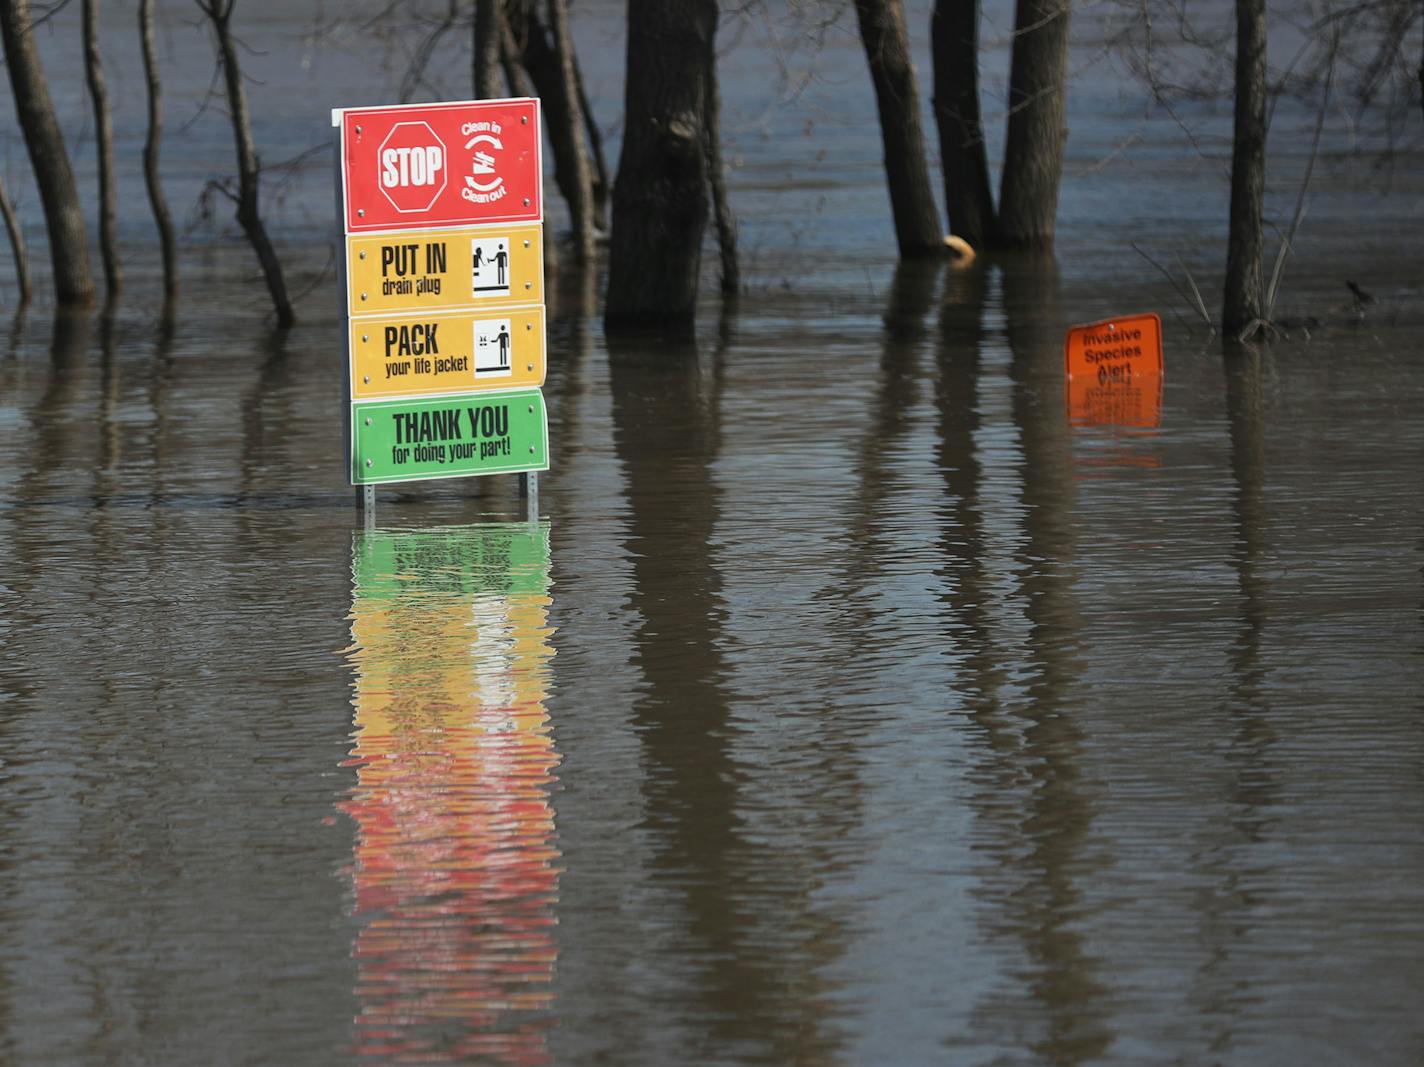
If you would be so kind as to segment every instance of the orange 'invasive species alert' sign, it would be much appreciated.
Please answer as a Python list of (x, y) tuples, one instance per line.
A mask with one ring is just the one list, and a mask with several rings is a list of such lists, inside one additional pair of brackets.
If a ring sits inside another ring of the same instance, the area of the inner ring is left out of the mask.
[(1146, 378), (1161, 378), (1163, 370), (1161, 320), (1154, 312), (1070, 327), (1065, 341), (1065, 372), (1070, 382), (1090, 381), (1102, 386), (1141, 384)]

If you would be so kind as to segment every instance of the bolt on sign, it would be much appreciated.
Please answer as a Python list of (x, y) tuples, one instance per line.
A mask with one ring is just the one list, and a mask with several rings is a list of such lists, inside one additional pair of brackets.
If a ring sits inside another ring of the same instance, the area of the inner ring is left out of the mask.
[(542, 172), (539, 100), (510, 99), (334, 110), (344, 230), (351, 482), (364, 485), (447, 477), (540, 471), (548, 468), (547, 420), (540, 387), (545, 378), (545, 332), (542, 248)]

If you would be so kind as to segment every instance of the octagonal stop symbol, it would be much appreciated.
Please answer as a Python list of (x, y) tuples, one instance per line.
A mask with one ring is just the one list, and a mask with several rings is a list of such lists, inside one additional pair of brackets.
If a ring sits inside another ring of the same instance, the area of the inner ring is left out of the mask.
[(377, 153), (378, 187), (398, 212), (407, 213), (428, 211), (446, 187), (448, 172), (446, 145), (426, 121), (396, 122), (382, 142)]

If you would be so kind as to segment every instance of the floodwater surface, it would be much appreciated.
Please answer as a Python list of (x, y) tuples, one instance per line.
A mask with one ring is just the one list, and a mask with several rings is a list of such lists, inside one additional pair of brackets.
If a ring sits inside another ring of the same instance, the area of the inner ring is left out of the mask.
[[(382, 488), (367, 524), (343, 478), (341, 330), (332, 280), (289, 334), (274, 335), (218, 238), (172, 330), (131, 296), (113, 320), (19, 319), (0, 347), (0, 1058), (10, 1063), (457, 1064), (1418, 1064), (1424, 1053), (1424, 389), (1417, 261), (1377, 250), (1420, 221), (1417, 194), (1396, 187), (1361, 229), (1346, 225), (1355, 165), (1327, 168), (1314, 240), (1329, 256), (1292, 265), (1287, 292), (1320, 323), (1261, 349), (1222, 346), (1094, 208), (1115, 197), (1139, 223), (1167, 204), (1154, 239), (1215, 263), (1224, 196), (1203, 204), (1201, 171), (1153, 157), (1069, 173), (1058, 258), (895, 268), (862, 69), (816, 89), (861, 108), (831, 134), (823, 201), (810, 214), (782, 147), (741, 125), (733, 192), (746, 205), (750, 290), (723, 316), (711, 297), (695, 343), (614, 342), (599, 326), (598, 279), (550, 279), (550, 462), (532, 524), (512, 477)], [(1167, 323), (1164, 386), (1070, 409), (1062, 368), (1066, 325), (1151, 308)], [(320, 247), (329, 174), (291, 190), (284, 240)], [(1084, 90), (1083, 141), (1107, 144), (1119, 118), (1101, 81)], [(752, 41), (725, 62), (771, 73)], [(1345, 277), (1379, 294), (1369, 309), (1350, 304)], [(593, 56), (613, 31), (583, 22)]]

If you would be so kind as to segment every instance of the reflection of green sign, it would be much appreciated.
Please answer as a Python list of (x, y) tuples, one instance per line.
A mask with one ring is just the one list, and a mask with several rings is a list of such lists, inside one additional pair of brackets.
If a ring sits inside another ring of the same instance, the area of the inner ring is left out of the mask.
[(549, 586), (549, 524), (509, 523), (407, 530), (393, 529), (368, 530), (355, 533), (353, 572), (357, 592), (363, 599), (446, 593), (473, 594), (542, 594)]
[(352, 483), (371, 484), (459, 476), (535, 471), (548, 469), (547, 419), (541, 390), (531, 389), (507, 393), (479, 393), (427, 398), (352, 403)]

